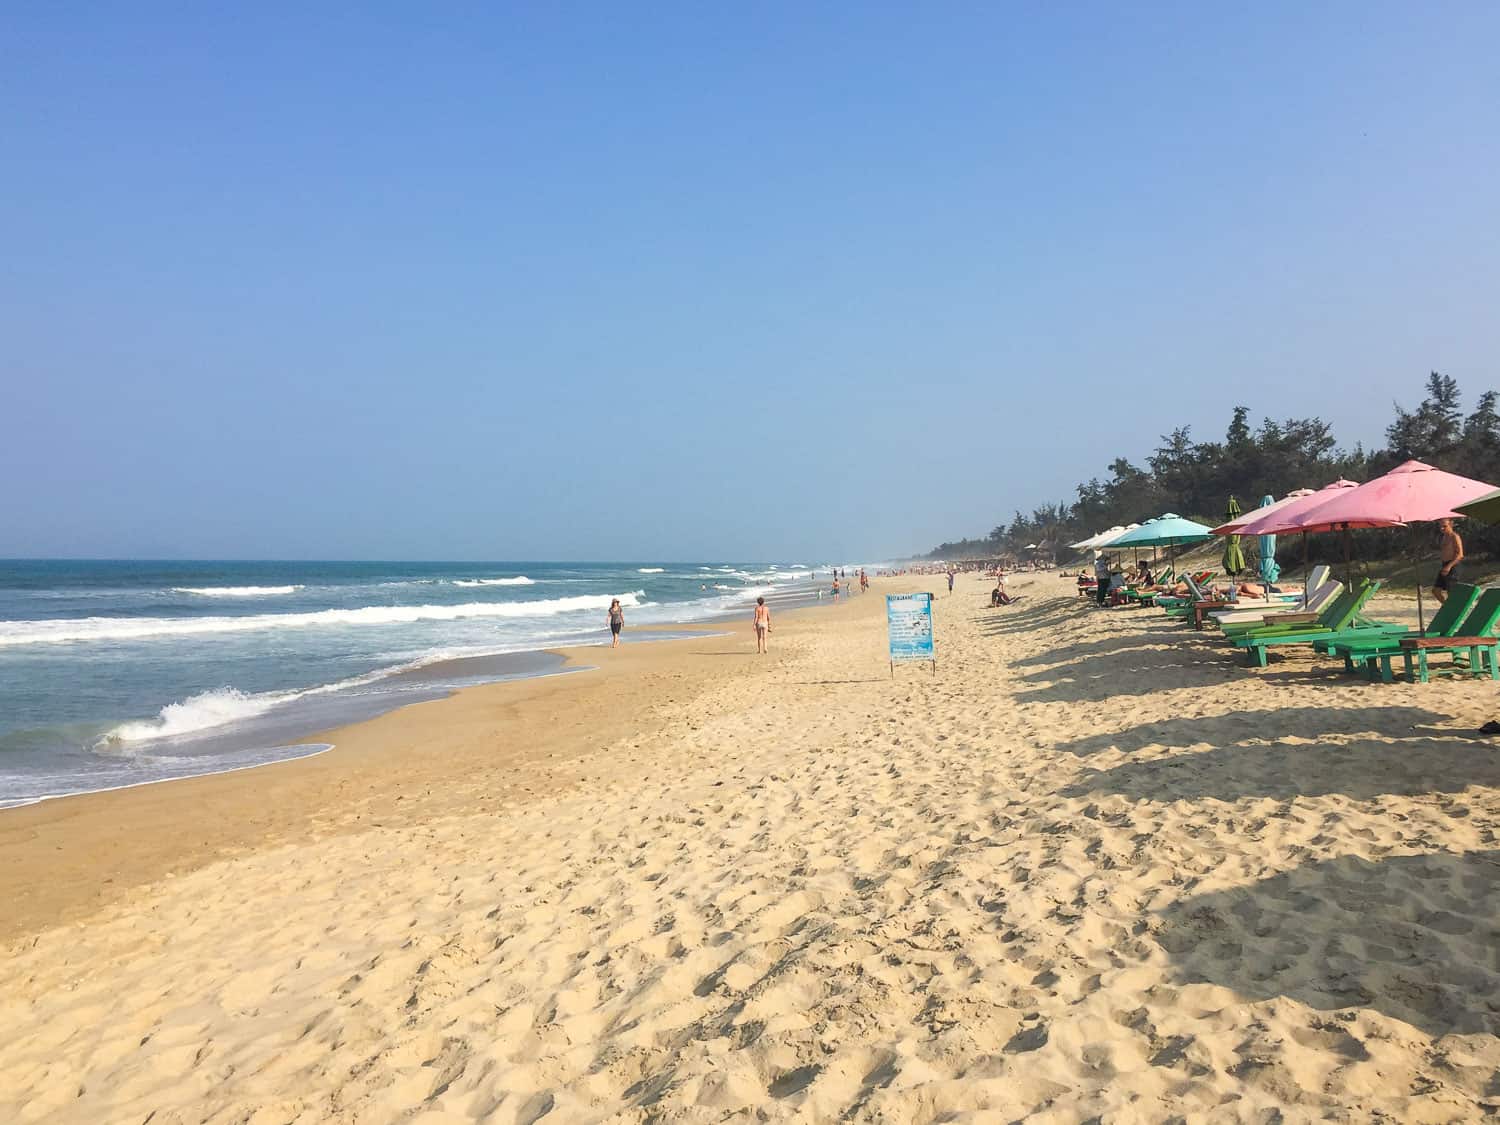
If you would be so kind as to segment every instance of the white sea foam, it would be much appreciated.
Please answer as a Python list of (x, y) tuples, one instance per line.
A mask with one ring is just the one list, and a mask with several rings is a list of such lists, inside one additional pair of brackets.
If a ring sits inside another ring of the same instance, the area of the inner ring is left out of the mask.
[(639, 568), (638, 573), (645, 574), (653, 574), (664, 573), (665, 568), (657, 567), (649, 567), (645, 568)]
[[(455, 605), (370, 606), (353, 609), (331, 609), (316, 612), (192, 618), (86, 618), (0, 622), (0, 647), (73, 642), (134, 640), (153, 637), (248, 632), (264, 630), (351, 626), (371, 626), (479, 618), (516, 618), (545, 617), (571, 612), (607, 608), (613, 596), (605, 594), (505, 603), (470, 603)], [(639, 606), (646, 593), (641, 590), (618, 595), (625, 607)]]
[(525, 586), (535, 584), (534, 580), (524, 575), (502, 578), (459, 579), (452, 580), (454, 585), (461, 587), (510, 586)]
[(186, 734), (263, 714), (278, 704), (297, 698), (300, 693), (276, 693), (248, 694), (232, 688), (222, 688), (201, 693), (163, 707), (155, 719), (123, 723), (110, 731), (101, 739), (101, 743), (127, 743)]
[(208, 597), (258, 597), (288, 595), (304, 588), (302, 584), (277, 586), (235, 586), (194, 588), (190, 587), (173, 587), (172, 592)]

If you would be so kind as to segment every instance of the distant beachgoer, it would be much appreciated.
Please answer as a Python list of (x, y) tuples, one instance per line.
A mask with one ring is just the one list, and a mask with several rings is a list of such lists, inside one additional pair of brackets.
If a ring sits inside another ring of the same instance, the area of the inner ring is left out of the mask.
[(608, 621), (612, 636), (612, 648), (617, 648), (620, 643), (620, 635), (624, 622), (623, 608), (619, 599), (615, 597), (612, 601), (608, 611)]
[(768, 636), (771, 629), (770, 612), (762, 595), (757, 601), (753, 619), (756, 635), (758, 653), (766, 653), (768, 649)]
[(859, 573), (859, 579), (862, 590), (868, 590), (869, 585), (869, 581), (865, 572), (862, 568)]
[(834, 598), (837, 599), (840, 594), (840, 583), (839, 578), (835, 576), (832, 587), (832, 593)]
[(1434, 597), (1441, 603), (1446, 601), (1450, 585), (1454, 581), (1459, 565), (1465, 557), (1462, 539), (1454, 529), (1452, 519), (1442, 519), (1439, 524), (1441, 565), (1433, 584)]
[(1096, 555), (1095, 564), (1095, 572), (1097, 583), (1096, 592), (1098, 603), (1101, 607), (1106, 604), (1109, 596), (1110, 574), (1110, 566), (1108, 558), (1101, 552)]
[(953, 592), (955, 579), (955, 570), (950, 569), (947, 574), (948, 590), (950, 594)]

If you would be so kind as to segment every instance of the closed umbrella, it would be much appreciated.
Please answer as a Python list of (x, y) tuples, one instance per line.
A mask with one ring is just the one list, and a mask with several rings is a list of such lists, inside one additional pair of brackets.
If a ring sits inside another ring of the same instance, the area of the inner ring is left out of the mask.
[[(1229, 534), (1221, 560), (1225, 570), (1231, 577), (1236, 576), (1245, 569), (1245, 561), (1239, 535)], [(1231, 494), (1226, 508), (1225, 517), (1228, 525), (1232, 525), (1243, 513), (1236, 498)]]
[[(1383, 476), (1352, 489), (1345, 490), (1324, 504), (1313, 507), (1296, 519), (1296, 527), (1308, 530), (1389, 527), (1463, 516), (1453, 509), (1458, 505), (1481, 499), (1494, 490), (1492, 485), (1443, 471), (1412, 459), (1398, 466)], [(1420, 579), (1417, 585), (1419, 627), (1425, 627)]]
[[(1280, 568), (1275, 559), (1276, 541), (1276, 534), (1261, 534), (1259, 538), (1259, 552), (1260, 556), (1259, 571), (1265, 585), (1266, 599), (1270, 601), (1271, 585), (1279, 576)], [(1261, 508), (1270, 507), (1274, 502), (1270, 495), (1265, 495), (1262, 500)]]

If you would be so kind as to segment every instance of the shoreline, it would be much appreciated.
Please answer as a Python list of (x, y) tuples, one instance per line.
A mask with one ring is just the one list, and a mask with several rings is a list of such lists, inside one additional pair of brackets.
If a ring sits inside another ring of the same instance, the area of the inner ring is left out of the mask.
[[(650, 652), (731, 637), (754, 659), (753, 635), (745, 621), (725, 619), (644, 625), (639, 631), (673, 636), (629, 641), (612, 651), (606, 643), (539, 649), (506, 656), (550, 656), (561, 661), (550, 671), (454, 687), (440, 696), (409, 700), (365, 719), (309, 732), (289, 746), (328, 745), (324, 750), (211, 772), (52, 797), (0, 809), (0, 898), (11, 906), (0, 918), (0, 947), (50, 926), (78, 921), (163, 877), (176, 877), (233, 855), (434, 815), (457, 815), (469, 810), (434, 797), (431, 787), (463, 772), (458, 762), (435, 762), (424, 755), (444, 750), (445, 733), (460, 727), (459, 744), (446, 743), (471, 768), (504, 771), (508, 762), (533, 782), (508, 798), (518, 801), (547, 786), (572, 784), (554, 768), (586, 757), (589, 735), (574, 729), (564, 738), (525, 710), (565, 706), (567, 685), (577, 687), (576, 703), (591, 713), (599, 740), (624, 729), (650, 711), (649, 697), (607, 716), (595, 698), (618, 679), (657, 675), (688, 658)], [(471, 729), (490, 708), (503, 712), (507, 725), (486, 732), (508, 740), (497, 756), (485, 756)], [(859, 606), (866, 594), (836, 605), (815, 601), (777, 612), (777, 622)], [(403, 777), (403, 755), (423, 755), (420, 770)], [(407, 784), (427, 786), (422, 794), (403, 791)], [(344, 804), (359, 791), (359, 809)]]

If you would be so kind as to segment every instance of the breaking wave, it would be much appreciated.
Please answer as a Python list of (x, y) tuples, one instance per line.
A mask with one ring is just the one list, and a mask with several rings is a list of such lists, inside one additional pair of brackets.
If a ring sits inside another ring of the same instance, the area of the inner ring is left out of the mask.
[(155, 719), (123, 723), (108, 732), (100, 741), (105, 744), (134, 742), (157, 738), (179, 736), (262, 714), (278, 704), (297, 698), (300, 693), (270, 693), (251, 695), (232, 688), (222, 688), (201, 693), (163, 707)]
[[(0, 622), (0, 647), (73, 642), (119, 641), (166, 636), (251, 632), (260, 630), (379, 625), (478, 618), (510, 618), (545, 617), (568, 612), (608, 608), (613, 596), (605, 594), (505, 603), (470, 603), (455, 605), (370, 606), (353, 609), (331, 609), (316, 612), (192, 618), (86, 618)], [(642, 590), (618, 595), (625, 607), (640, 606), (646, 593)]]
[(192, 588), (194, 587), (173, 587), (171, 592), (208, 597), (256, 597), (288, 595), (304, 588), (301, 584), (278, 586), (233, 586)]

